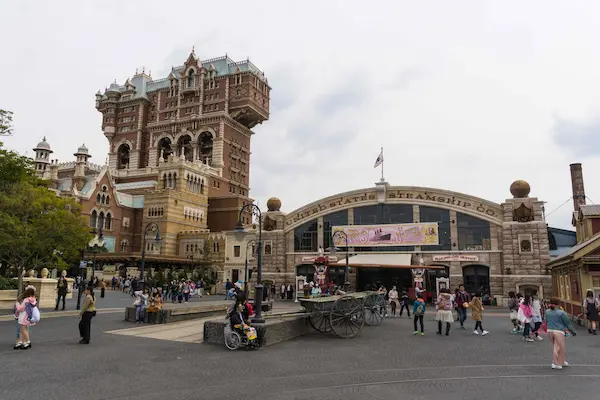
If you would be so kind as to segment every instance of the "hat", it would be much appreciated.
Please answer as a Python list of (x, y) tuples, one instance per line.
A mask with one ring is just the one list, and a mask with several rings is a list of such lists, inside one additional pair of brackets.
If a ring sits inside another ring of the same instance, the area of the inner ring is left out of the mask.
[(242, 286), (240, 282), (237, 282), (233, 285), (235, 286), (240, 289), (241, 289), (241, 285)]
[(29, 285), (25, 287), (25, 291), (26, 290), (32, 289), (35, 293), (36, 289), (33, 285)]

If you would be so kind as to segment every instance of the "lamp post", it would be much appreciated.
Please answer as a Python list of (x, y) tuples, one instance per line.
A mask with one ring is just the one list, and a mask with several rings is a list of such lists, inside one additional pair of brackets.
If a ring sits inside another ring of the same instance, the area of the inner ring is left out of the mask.
[(142, 238), (142, 251), (140, 265), (140, 280), (138, 286), (138, 290), (143, 290), (145, 279), (144, 272), (145, 274), (145, 258), (146, 248), (145, 239), (147, 234), (151, 230), (156, 232), (155, 241), (160, 243), (161, 239), (159, 226), (156, 223), (152, 222), (145, 227), (144, 232)]
[(251, 244), (256, 245), (257, 244), (256, 240), (251, 240), (247, 242), (246, 247), (245, 263), (244, 282), (244, 290), (246, 293), (246, 296), (248, 292), (247, 288), (248, 278), (248, 249)]
[(347, 234), (343, 231), (336, 231), (333, 235), (332, 237), (334, 246), (335, 246), (336, 238), (339, 240), (344, 239), (345, 241), (345, 251), (346, 255), (345, 266), (345, 280), (344, 284), (345, 286), (349, 286), (350, 282), (349, 281), (349, 253), (348, 238)]
[(85, 254), (86, 250), (84, 247), (81, 251), (81, 261), (79, 267), (79, 274), (80, 280), (78, 286), (78, 291), (77, 304), (76, 309), (80, 311), (81, 303), (82, 287), (81, 287), (84, 283), (84, 278), (83, 280), (82, 272), (83, 266), (88, 264), (85, 261)]
[(91, 281), (92, 285), (94, 280), (96, 264), (96, 254), (104, 250), (105, 250), (105, 242), (103, 236), (102, 230), (99, 230), (97, 236), (88, 243), (88, 251), (93, 253), (93, 265)]
[(262, 316), (263, 285), (262, 284), (262, 214), (260, 208), (256, 205), (252, 203), (248, 203), (241, 208), (236, 229), (236, 232), (244, 233), (245, 231), (242, 221), (242, 216), (244, 212), (248, 212), (258, 217), (259, 235), (257, 245), (257, 283), (255, 289), (255, 316), (252, 321), (255, 323), (263, 323), (265, 322)]

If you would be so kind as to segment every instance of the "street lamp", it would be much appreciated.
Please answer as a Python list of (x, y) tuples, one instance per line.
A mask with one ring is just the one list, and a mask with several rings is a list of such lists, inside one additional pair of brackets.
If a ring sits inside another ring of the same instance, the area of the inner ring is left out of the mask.
[(246, 212), (258, 217), (259, 236), (257, 246), (257, 283), (255, 289), (255, 316), (251, 321), (255, 323), (264, 323), (265, 321), (262, 317), (262, 304), (263, 296), (262, 273), (262, 214), (260, 208), (253, 203), (248, 203), (240, 209), (236, 232), (244, 233), (245, 231), (242, 221), (242, 215)]
[(96, 265), (96, 254), (105, 250), (105, 242), (103, 236), (102, 230), (99, 230), (97, 236), (88, 243), (88, 251), (93, 253), (93, 262), (92, 277), (91, 276), (92, 285), (94, 280)]
[(160, 243), (161, 239), (159, 226), (156, 223), (152, 222), (145, 227), (144, 232), (142, 238), (142, 250), (140, 266), (140, 279), (138, 287), (138, 290), (143, 290), (145, 279), (144, 272), (145, 267), (145, 263), (146, 243), (145, 245), (146, 236), (150, 230), (154, 231), (156, 232), (155, 241)]
[(350, 282), (349, 281), (349, 254), (348, 237), (346, 233), (343, 231), (339, 230), (334, 233), (332, 237), (334, 245), (335, 246), (336, 239), (340, 240), (343, 239), (345, 240), (345, 251), (346, 255), (345, 266), (345, 286), (349, 286)]
[(257, 244), (256, 240), (251, 240), (247, 242), (246, 247), (245, 264), (244, 283), (244, 291), (246, 292), (246, 296), (248, 293), (247, 287), (248, 279), (248, 249), (251, 244), (256, 245)]

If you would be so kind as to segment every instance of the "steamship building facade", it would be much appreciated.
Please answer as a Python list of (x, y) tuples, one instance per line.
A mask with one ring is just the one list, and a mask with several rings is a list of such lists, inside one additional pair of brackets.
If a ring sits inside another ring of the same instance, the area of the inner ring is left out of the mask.
[[(34, 148), (36, 169), (39, 176), (49, 181), (52, 189), (62, 196), (70, 196), (79, 200), (91, 228), (103, 232), (109, 252), (96, 256), (101, 262), (133, 267), (138, 265), (143, 241), (151, 265), (222, 264), (225, 251), (223, 231), (235, 229), (240, 208), (249, 201), (250, 147), (253, 127), (269, 119), (270, 88), (264, 73), (248, 60), (236, 62), (227, 56), (201, 61), (193, 50), (182, 66), (176, 67), (163, 79), (154, 79), (144, 69), (122, 84), (112, 83), (105, 91), (96, 93), (96, 109), (102, 114), (102, 130), (110, 145), (107, 166), (90, 163), (91, 154), (84, 144), (75, 152), (76, 161), (64, 164), (52, 159), (52, 148), (45, 138)], [(160, 243), (152, 241), (149, 235), (143, 240), (145, 227), (154, 222), (158, 225), (162, 239)], [(243, 222), (251, 223), (251, 215), (243, 215)]]

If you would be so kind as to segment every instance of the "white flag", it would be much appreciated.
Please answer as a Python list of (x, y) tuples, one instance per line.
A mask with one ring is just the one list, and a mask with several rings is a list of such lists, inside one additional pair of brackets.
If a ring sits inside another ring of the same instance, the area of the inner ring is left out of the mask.
[(381, 150), (381, 152), (377, 158), (375, 162), (374, 167), (375, 168), (379, 166), (383, 163), (384, 160), (383, 155), (383, 150)]

